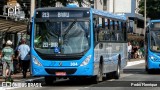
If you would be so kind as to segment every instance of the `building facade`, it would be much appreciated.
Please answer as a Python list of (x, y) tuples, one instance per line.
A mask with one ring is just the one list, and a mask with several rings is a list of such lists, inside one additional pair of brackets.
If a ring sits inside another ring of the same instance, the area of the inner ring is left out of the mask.
[(137, 13), (139, 12), (139, 6), (138, 8), (140, 0), (94, 0), (94, 8), (101, 10), (105, 10), (116, 14), (125, 14), (128, 18), (130, 23), (129, 26), (130, 27), (129, 32), (134, 33), (140, 34), (144, 34), (145, 33), (144, 28), (144, 18), (141, 14)]

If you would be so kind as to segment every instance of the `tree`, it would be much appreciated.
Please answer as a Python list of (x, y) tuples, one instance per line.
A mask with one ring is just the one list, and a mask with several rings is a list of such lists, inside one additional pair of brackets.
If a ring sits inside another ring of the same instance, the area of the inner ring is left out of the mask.
[[(35, 0), (36, 2), (36, 8), (41, 7), (55, 7), (56, 6), (56, 2), (58, 2), (62, 3), (63, 6), (65, 6), (69, 3), (78, 2), (78, 3), (81, 8), (82, 4), (88, 4), (89, 1), (89, 3), (92, 1), (88, 0)], [(17, 0), (17, 2), (21, 5), (22, 9), (25, 13), (25, 17), (28, 18), (29, 18), (30, 14), (29, 11), (30, 13), (30, 0)]]
[(82, 4), (87, 4), (88, 1), (90, 3), (92, 1), (88, 0), (41, 0), (41, 3), (42, 7), (45, 6), (50, 6), (54, 7), (57, 1), (58, 2), (62, 3), (63, 6), (65, 6), (69, 3), (78, 2), (79, 6), (82, 7)]
[[(160, 17), (159, 18), (160, 14), (160, 0), (146, 0), (146, 13), (147, 17), (151, 18), (152, 19), (159, 19)], [(140, 11), (138, 12), (144, 15), (144, 0), (141, 0), (139, 4)]]

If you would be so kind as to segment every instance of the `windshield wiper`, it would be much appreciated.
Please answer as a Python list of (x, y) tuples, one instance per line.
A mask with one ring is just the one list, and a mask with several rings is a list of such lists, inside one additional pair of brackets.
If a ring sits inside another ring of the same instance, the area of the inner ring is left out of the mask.
[(65, 31), (64, 29), (65, 32), (63, 36), (65, 36), (62, 38), (65, 38), (69, 31), (74, 25), (76, 22), (75, 21), (71, 23)]
[[(58, 38), (58, 35), (55, 33), (53, 33), (51, 32), (52, 28), (52, 26), (51, 28), (52, 24), (48, 19), (45, 24), (47, 31), (50, 35), (55, 37)], [(53, 31), (55, 31), (54, 29)], [(51, 24), (51, 25), (50, 26), (50, 24)]]

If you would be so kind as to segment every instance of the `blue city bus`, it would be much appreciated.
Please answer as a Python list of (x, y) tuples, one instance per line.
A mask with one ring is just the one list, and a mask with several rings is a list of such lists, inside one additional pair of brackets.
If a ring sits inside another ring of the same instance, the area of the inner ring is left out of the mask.
[(148, 73), (153, 73), (151, 72), (155, 69), (160, 69), (160, 56), (159, 58), (160, 54), (160, 20), (150, 20), (150, 21), (147, 26), (146, 28), (145, 39), (145, 51), (146, 49), (145, 54), (145, 68)]
[[(76, 7), (48, 7), (46, 8), (39, 8), (35, 10), (35, 14), (32, 19), (31, 42), (31, 70), (33, 76), (45, 76), (45, 84), (52, 84), (56, 78), (67, 78), (71, 79), (86, 78), (90, 78), (96, 82), (102, 81), (103, 76), (110, 72), (114, 72), (113, 74), (117, 80), (120, 76), (120, 71), (126, 66), (128, 57), (127, 48), (127, 18), (123, 15), (118, 15), (90, 8)], [(104, 25), (107, 21), (108, 25)], [(110, 23), (111, 22), (114, 24), (110, 25)]]

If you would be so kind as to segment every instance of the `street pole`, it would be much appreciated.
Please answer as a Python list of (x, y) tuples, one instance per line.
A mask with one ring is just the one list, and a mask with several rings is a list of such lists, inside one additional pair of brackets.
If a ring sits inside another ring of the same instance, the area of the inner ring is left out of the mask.
[(30, 11), (30, 21), (34, 15), (35, 5), (35, 0), (31, 0), (31, 4)]
[(146, 29), (146, 0), (144, 0), (144, 32)]
[(115, 13), (115, 0), (113, 0), (113, 13)]
[(97, 9), (97, 0), (95, 0), (95, 9)]
[[(32, 23), (32, 17), (34, 16), (35, 6), (35, 0), (29, 0), (31, 1), (30, 6), (30, 21), (27, 26), (27, 28), (28, 26), (27, 31), (30, 36), (30, 41), (31, 39), (31, 35)], [(32, 68), (30, 68), (30, 71), (32, 71)], [(32, 72), (29, 74), (32, 75)], [(31, 43), (30, 44), (31, 46)]]

